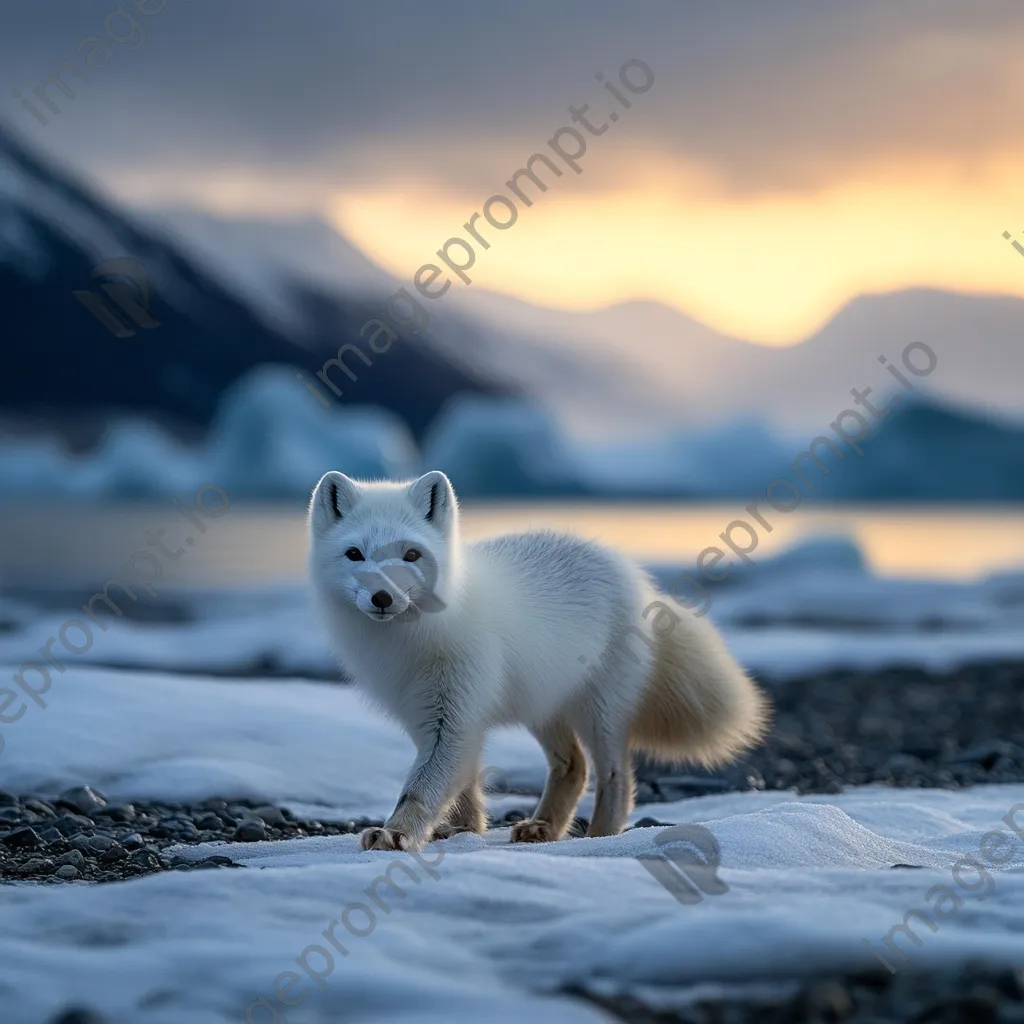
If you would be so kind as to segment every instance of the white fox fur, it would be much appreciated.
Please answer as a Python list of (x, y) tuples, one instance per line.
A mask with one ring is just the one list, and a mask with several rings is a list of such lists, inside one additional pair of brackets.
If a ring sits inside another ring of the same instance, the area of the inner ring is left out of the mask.
[(465, 545), (460, 541), (457, 499), (447, 476), (435, 470), (410, 483), (359, 483), (336, 471), (318, 482), (310, 504), (310, 572), (316, 598), (338, 658), (364, 692), (407, 730), (418, 751), (395, 810), (383, 827), (362, 833), (364, 849), (418, 849), (432, 838), (460, 830), (484, 831), (487, 821), (479, 779), (485, 733), (496, 725), (523, 724), (541, 743), (550, 765), (547, 783), (534, 817), (513, 826), (512, 841), (555, 841), (566, 833), (587, 780), (586, 748), (593, 762), (597, 797), (588, 835), (616, 834), (624, 828), (634, 799), (630, 750), (644, 750), (664, 760), (720, 764), (759, 740), (767, 726), (767, 705), (758, 690), (728, 652), (712, 624), (681, 609), (678, 615), (640, 569), (612, 550), (575, 536), (546, 532), (512, 534)]

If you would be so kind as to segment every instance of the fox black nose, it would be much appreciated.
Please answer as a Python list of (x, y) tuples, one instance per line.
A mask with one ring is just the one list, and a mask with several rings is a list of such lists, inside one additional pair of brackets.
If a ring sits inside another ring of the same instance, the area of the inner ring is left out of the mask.
[(382, 590), (375, 593), (371, 596), (371, 602), (373, 606), (381, 610), (386, 609), (391, 606), (393, 602), (393, 597), (387, 592)]

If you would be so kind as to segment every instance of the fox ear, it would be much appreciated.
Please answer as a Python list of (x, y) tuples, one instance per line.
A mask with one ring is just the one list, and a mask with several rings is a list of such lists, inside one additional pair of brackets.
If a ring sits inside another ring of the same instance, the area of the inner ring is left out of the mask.
[(448, 478), (443, 472), (434, 470), (425, 474), (409, 485), (407, 494), (410, 501), (426, 521), (446, 531), (457, 517), (457, 500), (452, 486)]
[(343, 473), (336, 471), (330, 471), (322, 477), (313, 492), (310, 507), (310, 519), (315, 529), (322, 530), (345, 517), (351, 510), (359, 499), (359, 489), (357, 484)]

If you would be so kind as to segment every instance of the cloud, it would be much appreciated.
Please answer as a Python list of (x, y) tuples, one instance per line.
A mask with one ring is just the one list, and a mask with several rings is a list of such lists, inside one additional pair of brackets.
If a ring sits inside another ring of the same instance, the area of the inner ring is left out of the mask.
[[(433, 6), (401, 0), (349, 5), (323, 0), (286, 5), (274, 0), (220, 0), (216, 5), (169, 0), (162, 13), (146, 20), (147, 41), (134, 51), (120, 45), (114, 60), (45, 128), (33, 122), (11, 98), (3, 114), (38, 141), (117, 184), (119, 175), (158, 192), (163, 185), (221, 172), (254, 173), (271, 190), (275, 176), (325, 196), (336, 183), (433, 182), (452, 190), (487, 190), (566, 119), (568, 103), (602, 102), (594, 72), (613, 73), (626, 57), (641, 57), (657, 72), (657, 86), (630, 117), (629, 146), (658, 160), (702, 167), (722, 189), (738, 192), (813, 189), (857, 175), (860, 168), (895, 159), (930, 157), (969, 168), (977, 158), (1012, 147), (1024, 112), (1024, 75), (1016, 58), (1024, 41), (1024, 6), (1016, 0), (905, 0), (772, 0), (650, 0), (646, 3), (522, 0), (512, 5), (485, 5), (463, 0)], [(99, 31), (113, 4), (42, 0), (7, 8), (0, 57), (4, 84), (28, 93), (91, 33)], [(617, 171), (612, 157), (580, 187), (602, 189)]]

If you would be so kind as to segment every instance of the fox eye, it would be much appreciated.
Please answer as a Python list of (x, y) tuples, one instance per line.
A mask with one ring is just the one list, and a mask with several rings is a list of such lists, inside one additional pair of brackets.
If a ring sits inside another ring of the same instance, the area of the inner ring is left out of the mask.
[(422, 556), (420, 551), (414, 548), (411, 548), (404, 553), (403, 560), (407, 562), (414, 562), (419, 560)]
[(365, 559), (363, 555), (359, 549), (355, 547), (351, 547), (345, 552), (345, 556), (352, 561), (364, 561)]

